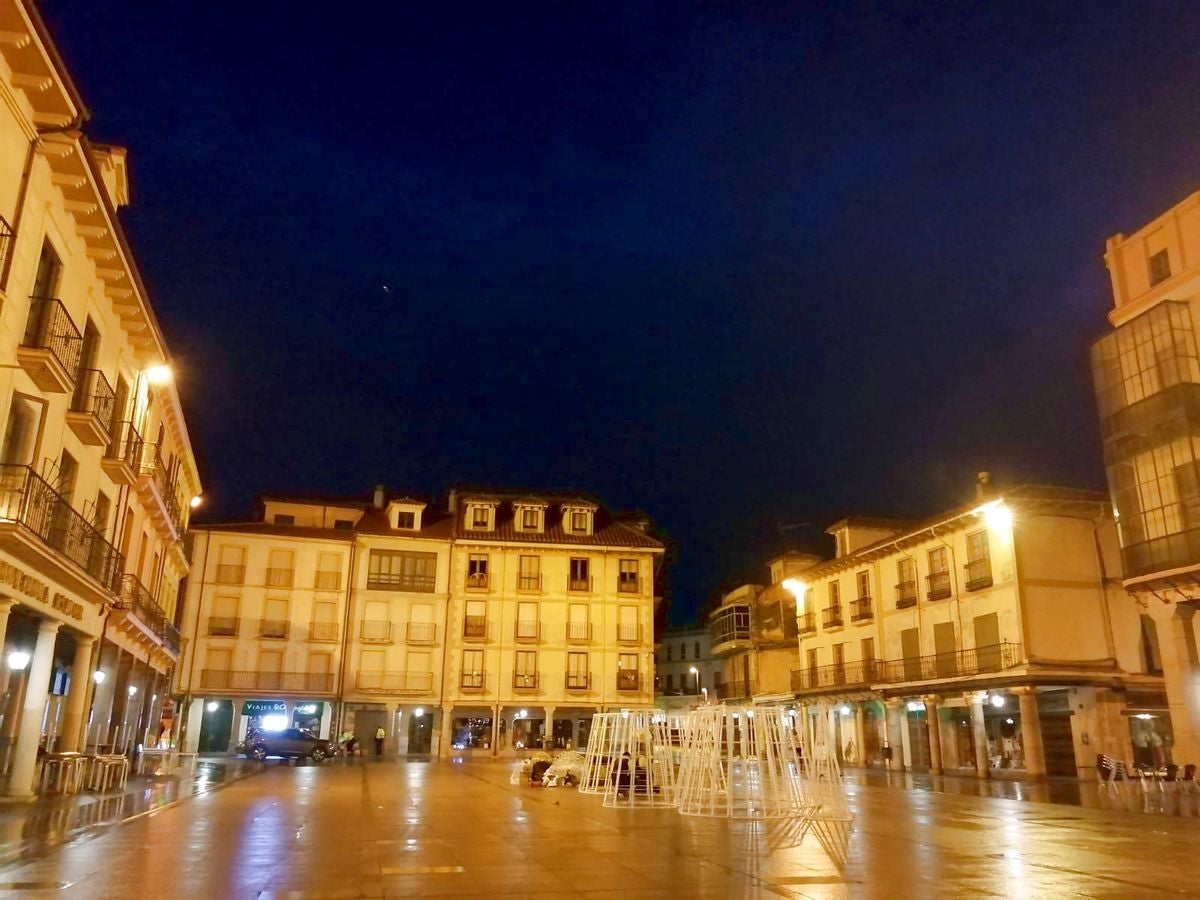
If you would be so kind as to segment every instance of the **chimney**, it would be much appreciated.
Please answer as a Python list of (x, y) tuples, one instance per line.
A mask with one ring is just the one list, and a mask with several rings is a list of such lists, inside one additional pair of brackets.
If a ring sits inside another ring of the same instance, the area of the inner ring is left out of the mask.
[(456, 513), (457, 501), (457, 490), (453, 488), (448, 491), (448, 511), (452, 514)]
[(978, 473), (977, 477), (976, 492), (976, 500), (981, 501), (989, 499), (994, 492), (990, 482), (991, 479), (990, 472), (984, 471)]
[(385, 486), (381, 484), (375, 485), (373, 496), (373, 504), (376, 509), (382, 509), (385, 501)]

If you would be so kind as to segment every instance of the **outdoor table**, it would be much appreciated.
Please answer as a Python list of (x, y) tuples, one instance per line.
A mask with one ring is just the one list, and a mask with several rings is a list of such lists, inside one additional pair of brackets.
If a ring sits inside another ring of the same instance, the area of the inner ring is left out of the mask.
[(93, 791), (104, 792), (111, 790), (124, 788), (128, 776), (129, 762), (125, 756), (110, 754), (98, 754), (92, 758), (91, 769), (88, 782), (88, 788)]
[(81, 788), (87, 765), (87, 757), (77, 752), (48, 753), (43, 757), (40, 790), (45, 793), (62, 793), (66, 794), (77, 793)]
[(149, 763), (151, 775), (160, 767), (164, 772), (168, 772), (175, 767), (175, 752), (169, 748), (144, 748), (141, 752), (138, 763), (137, 774), (145, 774)]

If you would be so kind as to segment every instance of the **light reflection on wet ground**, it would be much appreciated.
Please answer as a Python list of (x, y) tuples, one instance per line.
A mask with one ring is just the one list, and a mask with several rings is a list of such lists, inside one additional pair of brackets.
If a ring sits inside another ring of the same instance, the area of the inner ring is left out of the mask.
[(251, 773), (262, 765), (242, 760), (220, 757), (199, 759), (193, 770), (184, 769), (181, 775), (130, 778), (124, 791), (100, 794), (84, 791), (76, 795), (45, 797), (32, 801), (0, 801), (0, 866), (40, 856), (53, 847), (128, 819), (164, 808), (181, 799), (205, 792)]

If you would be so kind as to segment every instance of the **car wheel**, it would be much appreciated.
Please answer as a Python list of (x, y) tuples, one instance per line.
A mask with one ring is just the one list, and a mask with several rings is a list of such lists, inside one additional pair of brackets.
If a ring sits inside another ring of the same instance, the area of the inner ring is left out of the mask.
[(267, 755), (264, 747), (254, 747), (250, 754), (255, 761), (264, 761)]
[(325, 750), (319, 747), (315, 747), (311, 752), (310, 757), (314, 763), (320, 763), (324, 761), (327, 755)]

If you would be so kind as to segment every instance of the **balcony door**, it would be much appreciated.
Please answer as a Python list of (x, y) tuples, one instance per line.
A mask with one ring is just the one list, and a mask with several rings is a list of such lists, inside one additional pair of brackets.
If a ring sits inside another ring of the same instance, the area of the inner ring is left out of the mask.
[(1000, 648), (1000, 639), (997, 612), (974, 617), (975, 645), (979, 671), (984, 672), (998, 671), (1001, 667)]
[(30, 465), (35, 457), (35, 450), (41, 428), (45, 402), (19, 394), (14, 394), (4, 434), (3, 448), (0, 452), (0, 461), (7, 465)]
[(952, 622), (934, 623), (935, 659), (937, 677), (951, 677), (957, 674), (956, 641), (955, 628)]
[(260, 651), (258, 675), (258, 688), (265, 690), (281, 690), (283, 660), (283, 650), (269, 650), (265, 649)]
[(416, 691), (427, 691), (431, 689), (432, 658), (430, 652), (408, 652), (406, 659), (406, 689)]
[(905, 629), (900, 632), (904, 672), (905, 681), (916, 681), (921, 679), (920, 642), (918, 628)]

